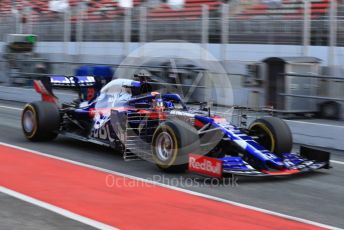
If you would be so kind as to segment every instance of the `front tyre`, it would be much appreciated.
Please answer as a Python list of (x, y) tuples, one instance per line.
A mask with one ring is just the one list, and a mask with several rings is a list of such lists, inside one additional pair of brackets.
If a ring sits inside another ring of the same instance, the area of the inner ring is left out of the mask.
[(153, 135), (152, 144), (152, 156), (155, 163), (161, 170), (169, 172), (182, 172), (186, 171), (188, 163), (188, 153), (197, 153), (199, 150), (200, 143), (198, 134), (196, 129), (189, 124), (178, 120), (173, 120), (171, 121), (167, 121), (159, 125)]
[(28, 140), (33, 141), (46, 141), (55, 139), (57, 137), (60, 125), (60, 116), (59, 111), (56, 105), (52, 103), (41, 101), (36, 101), (38, 102), (33, 102), (26, 105), (23, 110), (21, 120), (22, 128), (24, 135)]
[(251, 134), (258, 137), (257, 142), (271, 152), (278, 154), (288, 153), (291, 152), (293, 144), (292, 135), (291, 131), (289, 127), (286, 122), (279, 118), (275, 117), (263, 117), (256, 120), (250, 125), (249, 129)]

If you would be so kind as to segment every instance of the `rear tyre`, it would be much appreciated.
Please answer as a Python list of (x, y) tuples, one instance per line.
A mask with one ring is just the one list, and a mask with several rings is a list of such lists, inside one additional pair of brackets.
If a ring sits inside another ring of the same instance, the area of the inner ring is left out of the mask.
[(256, 120), (250, 125), (249, 129), (252, 134), (253, 135), (258, 137), (257, 142), (268, 150), (276, 154), (281, 154), (291, 152), (293, 143), (292, 134), (289, 127), (286, 122), (279, 118), (273, 117), (263, 117)]
[(38, 102), (33, 102), (26, 105), (23, 110), (21, 120), (22, 128), (24, 135), (28, 140), (33, 141), (47, 141), (55, 139), (57, 137), (60, 125), (60, 118), (59, 111), (56, 105), (52, 103), (41, 101), (36, 101)]
[(156, 165), (162, 170), (168, 172), (182, 172), (186, 171), (188, 164), (188, 153), (198, 153), (200, 146), (200, 142), (198, 134), (196, 129), (189, 124), (178, 120), (173, 120), (171, 121), (167, 121), (159, 125), (153, 135), (152, 144), (152, 153), (153, 159)]

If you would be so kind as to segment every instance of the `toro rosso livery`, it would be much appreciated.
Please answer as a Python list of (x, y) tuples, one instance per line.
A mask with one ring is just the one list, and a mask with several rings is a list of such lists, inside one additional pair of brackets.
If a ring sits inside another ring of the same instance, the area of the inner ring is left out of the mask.
[[(213, 115), (209, 108), (201, 108), (197, 109), (189, 108), (178, 94), (154, 92), (149, 82), (141, 80), (117, 79), (111, 81), (102, 88), (95, 77), (79, 77), (53, 76), (34, 81), (35, 90), (42, 95), (42, 101), (26, 104), (22, 114), (22, 126), (25, 137), (32, 141), (41, 141), (52, 140), (59, 134), (66, 135), (81, 140), (109, 146), (123, 153), (127, 158), (134, 156), (138, 158), (150, 159), (161, 169), (165, 171), (181, 172), (187, 170), (205, 175), (219, 177), (232, 174), (252, 176), (289, 175), (330, 167), (329, 163), (330, 153), (306, 147), (301, 147), (299, 155), (291, 152), (292, 144), (292, 136), (289, 128), (283, 120), (273, 117), (262, 117), (256, 120), (247, 128), (243, 128), (235, 126), (222, 117)], [(52, 87), (71, 87), (79, 90), (79, 98), (71, 103), (60, 104), (57, 97), (52, 93)]]

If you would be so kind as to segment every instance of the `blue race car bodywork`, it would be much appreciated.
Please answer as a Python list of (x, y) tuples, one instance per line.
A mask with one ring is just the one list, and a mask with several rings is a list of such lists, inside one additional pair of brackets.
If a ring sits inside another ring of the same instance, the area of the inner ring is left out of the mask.
[[(271, 140), (265, 142), (260, 140), (266, 139), (266, 135), (262, 137), (252, 130), (235, 126), (222, 117), (211, 114), (209, 110), (188, 108), (178, 94), (168, 93), (162, 94), (152, 91), (148, 83), (126, 79), (119, 79), (113, 80), (103, 87), (99, 87), (94, 77), (77, 77), (53, 76), (48, 80), (36, 80), (34, 84), (37, 92), (42, 93), (42, 100), (57, 105), (60, 116), (60, 126), (56, 132), (81, 140), (95, 143), (111, 147), (124, 153), (129, 152), (142, 158), (153, 153), (153, 158), (160, 168), (169, 168), (173, 163), (170, 158), (178, 158), (182, 151), (180, 145), (185, 141), (180, 139), (184, 132), (189, 132), (189, 136), (198, 136), (189, 145), (198, 142), (198, 147), (182, 152), (196, 158), (183, 163), (189, 163), (189, 170), (206, 175), (222, 176), (228, 174), (233, 174), (251, 176), (264, 176), (289, 175), (324, 168), (329, 168), (330, 153), (302, 147), (300, 154), (289, 152), (274, 151), (268, 143), (273, 141), (273, 147), (276, 141), (271, 134)], [(77, 101), (60, 105), (51, 88), (60, 87), (79, 88), (80, 95)], [(215, 163), (219, 164), (221, 169), (216, 175), (210, 173), (214, 168)], [(162, 125), (171, 133), (169, 137), (167, 131), (160, 131)], [(215, 140), (212, 136), (218, 136)]]

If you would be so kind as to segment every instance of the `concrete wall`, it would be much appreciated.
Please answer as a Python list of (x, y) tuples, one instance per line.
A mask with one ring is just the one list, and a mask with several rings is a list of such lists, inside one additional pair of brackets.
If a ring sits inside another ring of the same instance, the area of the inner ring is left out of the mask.
[[(86, 55), (91, 57), (94, 56), (123, 56), (124, 46), (122, 42), (86, 42), (80, 43), (74, 42), (70, 42), (66, 45), (62, 42), (39, 42), (37, 46), (37, 53), (50, 54), (54, 56), (57, 54), (63, 54), (66, 50), (69, 55)], [(286, 45), (266, 45), (234, 44), (228, 44), (226, 49), (227, 51), (226, 60), (236, 60), (254, 62), (259, 61), (267, 57), (274, 56), (302, 56), (302, 46)], [(324, 46), (309, 46), (309, 56), (317, 57), (323, 60), (323, 64), (327, 66), (328, 54), (328, 47)], [(221, 50), (223, 50), (223, 46), (219, 44), (207, 44), (208, 50), (216, 59), (221, 59)], [(336, 47), (336, 65), (340, 66), (344, 63), (342, 62), (344, 55), (344, 47)], [(133, 51), (141, 45), (138, 43), (130, 43), (128, 47), (129, 52)], [(110, 60), (106, 58), (98, 57), (99, 62), (107, 62)], [(4, 43), (0, 42), (0, 48)]]
[(344, 150), (344, 144), (343, 139), (344, 127), (343, 123), (341, 124), (326, 124), (313, 122), (301, 121), (286, 121), (291, 129), (293, 134), (294, 142), (297, 143), (308, 145), (321, 147), (333, 149), (337, 149)]
[[(276, 56), (302, 56), (302, 46), (284, 45), (261, 45), (239, 44), (227, 44), (227, 55), (226, 60), (229, 60), (253, 62), (259, 61), (267, 57)], [(81, 54), (88, 55), (122, 56), (123, 50), (123, 43), (117, 42), (85, 42), (83, 43), (68, 43), (67, 47), (68, 54), (75, 55)], [(38, 44), (38, 53), (64, 53), (64, 47), (63, 43), (53, 42), (42, 42)], [(324, 65), (328, 65), (328, 47), (324, 46), (311, 46), (309, 49), (309, 56), (316, 57), (322, 59)], [(219, 44), (207, 44), (208, 50), (215, 58), (221, 60), (221, 51), (224, 47)], [(344, 56), (344, 47), (336, 47), (336, 65), (340, 66), (344, 64), (342, 61)], [(138, 43), (130, 43), (129, 48), (129, 52), (133, 51), (141, 45)]]

